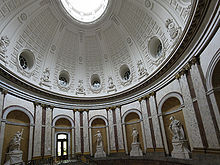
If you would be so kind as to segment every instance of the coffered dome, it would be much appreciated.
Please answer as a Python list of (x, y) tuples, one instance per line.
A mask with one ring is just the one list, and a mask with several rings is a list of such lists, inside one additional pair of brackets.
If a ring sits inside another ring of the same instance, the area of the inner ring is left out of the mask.
[(1, 20), (5, 23), (1, 25), (2, 35), (8, 39), (7, 52), (8, 56), (1, 61), (8, 72), (28, 86), (36, 90), (64, 98), (77, 99), (81, 98), (86, 100), (97, 99), (101, 99), (125, 95), (131, 91), (142, 90), (142, 86), (148, 87), (152, 86), (159, 78), (164, 75), (161, 71), (165, 65), (171, 64), (170, 60), (174, 59), (174, 56), (183, 39), (191, 20), (190, 12), (195, 9), (191, 1), (179, 0), (174, 3), (168, 0), (164, 1), (148, 0), (99, 0), (97, 4), (93, 4), (89, 1), (65, 0), (38, 0), (36, 1), (20, 0), (19, 3), (14, 4)]

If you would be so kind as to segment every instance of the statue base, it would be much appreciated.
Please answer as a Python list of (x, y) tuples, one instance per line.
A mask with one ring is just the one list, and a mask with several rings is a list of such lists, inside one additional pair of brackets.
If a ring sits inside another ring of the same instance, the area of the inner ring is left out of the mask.
[(94, 156), (96, 158), (106, 157), (106, 153), (104, 151), (102, 146), (98, 146), (96, 149), (96, 152)]
[(143, 156), (143, 153), (140, 147), (140, 143), (132, 143), (131, 145), (131, 149), (130, 156)]
[(21, 150), (17, 150), (15, 151), (11, 151), (10, 153), (6, 153), (6, 157), (8, 158), (5, 164), (3, 165), (12, 165), (17, 164), (21, 165), (22, 164), (23, 165), (24, 164), (22, 158), (23, 152)]
[(171, 156), (174, 158), (185, 159), (189, 159), (190, 157), (189, 152), (190, 154), (190, 152), (187, 146), (187, 141), (185, 140), (181, 140), (177, 141), (172, 141), (173, 149), (172, 153), (171, 151)]

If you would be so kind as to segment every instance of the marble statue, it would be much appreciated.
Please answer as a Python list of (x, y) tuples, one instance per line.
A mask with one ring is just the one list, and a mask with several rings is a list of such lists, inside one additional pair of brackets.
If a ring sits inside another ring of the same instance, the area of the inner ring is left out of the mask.
[(21, 144), (21, 140), (23, 139), (22, 137), (23, 133), (23, 129), (20, 131), (16, 131), (18, 132), (14, 135), (9, 144), (9, 149), (7, 154), (6, 152), (6, 156), (7, 160), (5, 164), (3, 165), (8, 165), (20, 163), (20, 164), (23, 163), (22, 157), (23, 153), (20, 148)]
[(7, 46), (8, 47), (10, 42), (7, 36), (2, 36), (0, 40), (0, 55), (4, 56), (7, 50)]
[(106, 91), (110, 92), (113, 91), (117, 91), (116, 87), (113, 82), (113, 78), (111, 77), (109, 77), (108, 80), (108, 90)]
[(138, 129), (133, 128), (132, 134), (132, 138), (133, 140), (131, 145), (131, 149), (130, 156), (143, 156), (143, 153), (140, 147), (139, 138), (139, 134), (137, 130)]
[(141, 78), (145, 76), (146, 75), (148, 75), (147, 70), (144, 68), (143, 63), (140, 59), (137, 64), (139, 77)]
[(83, 80), (79, 80), (78, 83), (78, 87), (76, 88), (76, 92), (77, 96), (78, 94), (82, 94), (86, 95), (85, 90), (83, 86)]
[(50, 71), (47, 67), (44, 71), (40, 80), (41, 80), (39, 84), (39, 85), (43, 86), (41, 85), (46, 86), (51, 88), (50, 82), (52, 81), (49, 80), (50, 76)]
[(174, 116), (171, 116), (170, 118), (171, 122), (169, 126), (170, 129), (173, 135), (173, 139), (172, 139), (173, 141), (184, 140), (185, 138), (183, 127), (179, 120), (176, 120)]
[(138, 141), (138, 136), (139, 136), (138, 132), (134, 127), (133, 129), (132, 135), (133, 139), (133, 143), (137, 143)]
[(173, 151), (171, 152), (171, 156), (175, 158), (185, 159), (189, 159), (190, 158), (189, 154), (190, 152), (188, 148), (187, 141), (185, 137), (184, 130), (183, 131), (183, 126), (179, 120), (176, 120), (174, 116), (171, 116), (170, 118), (171, 122), (169, 126), (169, 128), (173, 135), (172, 139)]
[(104, 152), (102, 139), (102, 135), (100, 131), (98, 130), (96, 134), (94, 135), (96, 138), (96, 149), (95, 158), (106, 157), (106, 153)]
[(171, 39), (175, 39), (177, 36), (179, 32), (179, 30), (180, 29), (176, 28), (174, 21), (172, 19), (168, 19), (167, 21), (166, 19), (166, 24), (165, 24), (168, 30), (169, 34), (171, 38)]

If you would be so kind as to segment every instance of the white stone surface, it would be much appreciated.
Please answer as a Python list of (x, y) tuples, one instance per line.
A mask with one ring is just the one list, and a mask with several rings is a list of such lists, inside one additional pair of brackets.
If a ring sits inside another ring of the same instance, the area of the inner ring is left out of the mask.
[(181, 141), (172, 142), (173, 147), (173, 151), (171, 152), (171, 156), (174, 158), (185, 159), (189, 159), (190, 157), (189, 152), (190, 154), (190, 152), (187, 146), (187, 142), (185, 139), (185, 141), (183, 140), (179, 140)]
[(81, 153), (81, 142), (80, 127), (80, 114), (77, 110), (77, 112), (75, 112), (75, 133), (76, 147), (75, 145), (76, 149), (76, 153)]
[(155, 137), (156, 144), (156, 148), (163, 148), (162, 137), (160, 129), (159, 119), (158, 117), (156, 107), (157, 109), (155, 100), (154, 96), (153, 96), (149, 98), (150, 107), (152, 119), (153, 126)]
[(109, 126), (109, 133), (110, 131), (109, 135), (110, 139), (109, 137), (110, 143), (110, 150), (113, 151), (111, 150), (115, 151), (116, 150), (115, 143), (115, 135), (113, 121), (113, 112), (110, 108), (107, 112), (108, 112), (108, 116)]
[(52, 132), (52, 109), (49, 107), (47, 107), (46, 110), (46, 115), (45, 130), (45, 146), (44, 150), (45, 148), (44, 152), (45, 156), (53, 154), (52, 153), (52, 145), (51, 147), (52, 143), (52, 136), (51, 138)]
[(152, 138), (149, 122), (147, 108), (146, 104), (146, 100), (143, 100), (139, 103), (141, 104), (141, 108), (143, 120), (143, 124), (145, 136), (145, 139), (144, 139), (146, 142), (146, 148), (153, 148)]
[(115, 110), (116, 114), (116, 122), (117, 128), (118, 142), (119, 150), (123, 150), (124, 148), (124, 143), (123, 139), (122, 126), (121, 115), (120, 108), (116, 108)]
[(84, 111), (83, 114), (83, 132), (84, 146), (84, 152), (87, 152), (88, 154), (89, 150), (89, 134), (88, 133), (89, 129), (88, 126), (89, 128), (88, 121), (88, 112)]
[(8, 161), (3, 165), (21, 164), (23, 164), (22, 155), (23, 155), (23, 151), (19, 150), (21, 151), (16, 151), (12, 153), (6, 153), (6, 157), (8, 157)]
[[(204, 128), (208, 144), (209, 148), (220, 148), (214, 125), (210, 111), (210, 110), (207, 99), (205, 89), (202, 82), (202, 78), (200, 76), (197, 64), (196, 65), (192, 65), (191, 70), (191, 74), (193, 85), (195, 90), (196, 96), (198, 102), (199, 110), (201, 115), (202, 121)], [(198, 89), (200, 90), (197, 90)]]
[(36, 110), (35, 122), (34, 137), (34, 144), (33, 157), (36, 157), (41, 156), (41, 144), (42, 128), (42, 109), (41, 105), (36, 105), (36, 109), (35, 112)]
[(69, 116), (70, 118), (74, 118), (74, 115), (73, 110), (64, 109), (58, 108), (54, 108), (53, 111), (53, 118), (57, 117), (55, 116), (64, 115), (65, 113), (65, 116)]
[(143, 156), (143, 153), (140, 147), (140, 143), (136, 142), (137, 143), (132, 143), (131, 145), (131, 149), (130, 156)]
[(5, 101), (4, 108), (14, 105), (18, 105), (25, 108), (29, 111), (30, 111), (33, 116), (34, 114), (34, 105), (33, 103), (20, 98), (14, 96), (10, 94), (7, 94), (5, 97)]
[(191, 149), (196, 148), (203, 148), (203, 146), (201, 136), (199, 130), (198, 122), (197, 122), (193, 105), (192, 99), (190, 94), (189, 87), (187, 82), (186, 75), (183, 75), (179, 80), (181, 91), (183, 97), (184, 103), (183, 111), (186, 127), (189, 138), (190, 145)]

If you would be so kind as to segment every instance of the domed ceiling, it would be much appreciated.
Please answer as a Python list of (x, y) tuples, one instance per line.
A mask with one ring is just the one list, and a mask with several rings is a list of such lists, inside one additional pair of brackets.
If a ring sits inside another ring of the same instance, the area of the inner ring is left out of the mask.
[(0, 17), (2, 24), (0, 25), (1, 35), (1, 56), (1, 64), (12, 74), (18, 79), (39, 90), (43, 90), (48, 93), (60, 95), (64, 97), (81, 98), (99, 98), (119, 95), (137, 87), (153, 78), (158, 71), (171, 59), (173, 53), (178, 46), (183, 35), (183, 31), (187, 25), (192, 5), (190, 0), (165, 0), (161, 1), (155, 0), (98, 0), (96, 5), (91, 3), (91, 0), (19, 0), (15, 1), (8, 0), (0, 2), (2, 12)]

